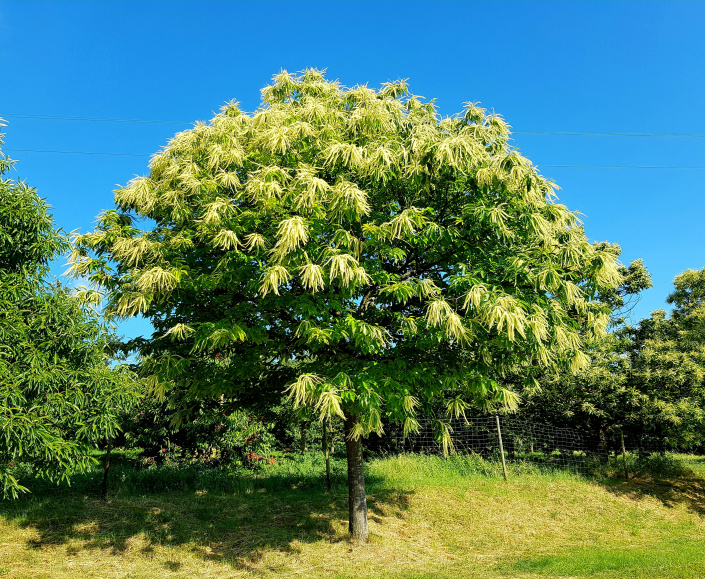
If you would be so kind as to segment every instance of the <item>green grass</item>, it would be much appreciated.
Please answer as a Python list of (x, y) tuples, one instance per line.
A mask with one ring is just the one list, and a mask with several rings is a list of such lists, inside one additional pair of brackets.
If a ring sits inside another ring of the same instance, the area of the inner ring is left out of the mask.
[(506, 565), (501, 568), (509, 574), (513, 572), (552, 577), (628, 577), (639, 578), (694, 577), (701, 576), (705, 566), (705, 555), (702, 549), (702, 542), (687, 538), (665, 539), (657, 543), (625, 549), (581, 549), (562, 554), (548, 555), (520, 560), (511, 565)]
[(705, 456), (701, 456), (681, 454), (671, 455), (686, 467), (692, 470), (698, 476), (705, 478)]
[[(654, 457), (643, 463), (630, 481), (589, 479), (544, 464), (510, 464), (508, 481), (504, 481), (500, 464), (474, 457), (401, 456), (369, 460), (366, 471), (370, 525), (370, 544), (352, 544), (347, 539), (347, 502), (344, 458), (333, 458), (333, 491), (327, 494), (321, 455), (293, 456), (256, 472), (166, 467), (135, 469), (129, 456), (117, 454), (113, 463), (108, 503), (97, 500), (101, 470), (76, 479), (70, 488), (31, 480), (33, 494), (16, 501), (0, 501), (0, 576), (67, 579), (72, 578), (308, 577), (450, 578), (454, 577), (521, 578), (556, 577), (633, 578), (660, 577), (699, 578), (705, 575), (705, 479), (705, 465), (698, 456)], [(644, 472), (649, 466), (659, 472), (654, 476)]]

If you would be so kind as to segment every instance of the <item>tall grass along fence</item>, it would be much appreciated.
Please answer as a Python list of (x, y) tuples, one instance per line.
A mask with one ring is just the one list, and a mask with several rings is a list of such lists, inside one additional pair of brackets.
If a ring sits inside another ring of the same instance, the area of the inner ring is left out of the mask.
[(434, 455), (455, 454), (472, 455), (487, 461), (501, 463), (505, 478), (521, 471), (516, 465), (532, 465), (542, 470), (558, 469), (571, 471), (585, 476), (618, 474), (628, 478), (630, 474), (638, 474), (643, 468), (645, 462), (667, 461), (661, 445), (653, 445), (651, 440), (641, 437), (637, 439), (623, 436), (619, 430), (597, 437), (589, 438), (576, 430), (507, 417), (492, 416), (460, 418), (449, 421), (451, 443), (445, 447), (439, 443), (438, 424), (429, 419), (420, 421), (420, 431), (416, 434), (404, 437), (400, 428), (391, 428), (381, 437), (372, 435), (366, 445), (367, 450), (379, 455), (392, 455), (406, 453)]

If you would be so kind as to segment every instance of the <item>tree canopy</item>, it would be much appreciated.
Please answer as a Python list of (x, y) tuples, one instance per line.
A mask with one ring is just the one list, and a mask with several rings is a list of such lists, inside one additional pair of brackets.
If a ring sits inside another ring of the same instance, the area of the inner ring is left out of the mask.
[[(592, 361), (589, 369), (575, 376), (562, 373), (548, 374), (540, 391), (528, 393), (521, 413), (535, 419), (577, 428), (585, 433), (597, 444), (604, 445), (610, 437), (614, 441), (621, 432), (631, 446), (648, 449), (702, 449), (705, 439), (702, 427), (705, 413), (705, 270), (688, 270), (675, 277), (675, 288), (666, 301), (674, 306), (670, 315), (659, 309), (635, 325), (625, 325), (617, 309), (614, 331), (592, 341), (588, 350)], [(648, 273), (639, 261), (623, 269), (624, 282), (617, 292), (602, 298), (616, 308), (624, 303), (624, 298), (650, 286)]]
[[(547, 369), (541, 378), (541, 389), (529, 385), (523, 389), (524, 401), (520, 411), (523, 416), (536, 420), (578, 429), (595, 444), (604, 448), (608, 438), (613, 438), (627, 427), (630, 438), (634, 433), (634, 425), (648, 418), (644, 413), (644, 396), (639, 384), (629, 378), (631, 370), (630, 350), (632, 346), (629, 326), (625, 326), (626, 315), (638, 300), (640, 292), (651, 287), (651, 278), (642, 260), (635, 260), (627, 266), (619, 266), (623, 281), (619, 287), (597, 296), (597, 300), (602, 302), (612, 310), (610, 325), (611, 332), (588, 340), (586, 352), (591, 358), (590, 367), (577, 374)], [(521, 389), (521, 375), (509, 379)], [(621, 250), (614, 244), (613, 249), (618, 254)]]
[(627, 382), (642, 393), (642, 410), (640, 419), (636, 424), (637, 430), (648, 434), (660, 441), (666, 446), (685, 448), (702, 446), (705, 441), (702, 425), (705, 418), (705, 270), (688, 270), (675, 277), (674, 284), (675, 288), (666, 301), (674, 306), (670, 316), (663, 310), (657, 310), (633, 328), (627, 329), (631, 341), (629, 352), (631, 367)]
[[(611, 309), (595, 297), (621, 284), (615, 250), (608, 244), (589, 244), (577, 215), (555, 201), (555, 186), (509, 143), (510, 128), (502, 118), (469, 102), (460, 115), (442, 118), (434, 103), (410, 94), (405, 81), (387, 83), (378, 91), (365, 86), (348, 88), (327, 80), (320, 71), (307, 70), (297, 76), (283, 71), (262, 92), (262, 106), (250, 115), (232, 101), (213, 119), (175, 136), (150, 162), (150, 172), (115, 192), (116, 207), (102, 214), (95, 230), (77, 237), (72, 270), (108, 291), (107, 309), (118, 316), (146, 315), (155, 324), (156, 334), (140, 343), (148, 385), (158, 395), (185, 389), (193, 398), (287, 390), (297, 405), (310, 406), (322, 420), (335, 414), (345, 419), (351, 477), (360, 482), (361, 467), (350, 455), (359, 452), (359, 437), (382, 429), (385, 419), (399, 421), (407, 433), (417, 429), (417, 412), (442, 400), (448, 414), (459, 415), (472, 403), (488, 408), (515, 405), (519, 397), (497, 381), (504, 373), (521, 367), (528, 382), (538, 368), (559, 367), (578, 372), (587, 366), (584, 341), (605, 330)], [(364, 487), (351, 487), (351, 533), (366, 538), (366, 522), (352, 516), (364, 509)], [(448, 424), (438, 415), (437, 432), (447, 446), (451, 439)]]
[[(27, 184), (2, 177), (0, 181), (0, 481), (3, 496), (17, 496), (19, 492), (28, 490), (18, 480), (18, 466), (31, 464), (35, 473), (52, 479), (66, 479), (73, 473), (84, 470), (92, 463), (88, 451), (101, 439), (113, 436), (118, 428), (118, 412), (135, 400), (138, 392), (134, 376), (123, 367), (113, 366), (108, 356), (113, 338), (103, 319), (61, 284), (48, 282), (49, 261), (69, 248), (66, 235), (56, 229), (47, 204)], [(12, 162), (0, 152), (0, 176), (11, 168)]]

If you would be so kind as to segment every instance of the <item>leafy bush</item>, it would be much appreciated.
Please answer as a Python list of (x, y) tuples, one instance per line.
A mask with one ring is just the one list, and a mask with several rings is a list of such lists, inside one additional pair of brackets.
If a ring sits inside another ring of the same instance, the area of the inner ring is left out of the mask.
[(624, 459), (621, 454), (613, 454), (607, 462), (601, 461), (593, 461), (591, 471), (596, 478), (624, 478), (625, 463), (629, 477), (650, 477), (654, 479), (668, 479), (694, 475), (693, 471), (680, 459), (671, 453), (660, 453), (656, 452), (639, 454), (627, 453)]
[(147, 466), (159, 464), (188, 464), (199, 463), (210, 466), (219, 466), (225, 464), (238, 464), (254, 467), (265, 461), (272, 462), (276, 442), (271, 432), (272, 426), (242, 410), (233, 410), (230, 405), (217, 402), (200, 404), (192, 413), (193, 420), (175, 427), (171, 419), (172, 414), (165, 404), (146, 399), (137, 410), (125, 418), (124, 425), (124, 440), (120, 441), (128, 448), (141, 448), (140, 460)]
[(637, 456), (628, 456), (628, 462), (627, 464), (630, 474), (638, 476), (650, 475), (655, 478), (677, 478), (694, 473), (679, 459), (669, 453), (651, 453), (647, 455)]

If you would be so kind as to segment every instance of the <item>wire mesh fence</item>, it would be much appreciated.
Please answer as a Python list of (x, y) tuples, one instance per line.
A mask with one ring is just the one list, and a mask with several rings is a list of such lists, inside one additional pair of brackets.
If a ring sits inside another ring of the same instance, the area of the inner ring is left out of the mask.
[(508, 417), (483, 416), (453, 419), (449, 422), (451, 443), (445, 450), (439, 440), (437, 424), (433, 420), (427, 419), (420, 421), (419, 433), (404, 437), (401, 428), (392, 427), (381, 437), (372, 436), (366, 445), (369, 450), (380, 455), (406, 453), (440, 455), (448, 453), (475, 456), (484, 460), (501, 461), (503, 456), (508, 465), (533, 465), (541, 469), (562, 469), (585, 475), (592, 475), (610, 465), (615, 469), (627, 469), (627, 455), (632, 463), (636, 455), (640, 456), (663, 449), (643, 437), (624, 439), (618, 430), (613, 430), (596, 437), (589, 437), (577, 430)]

